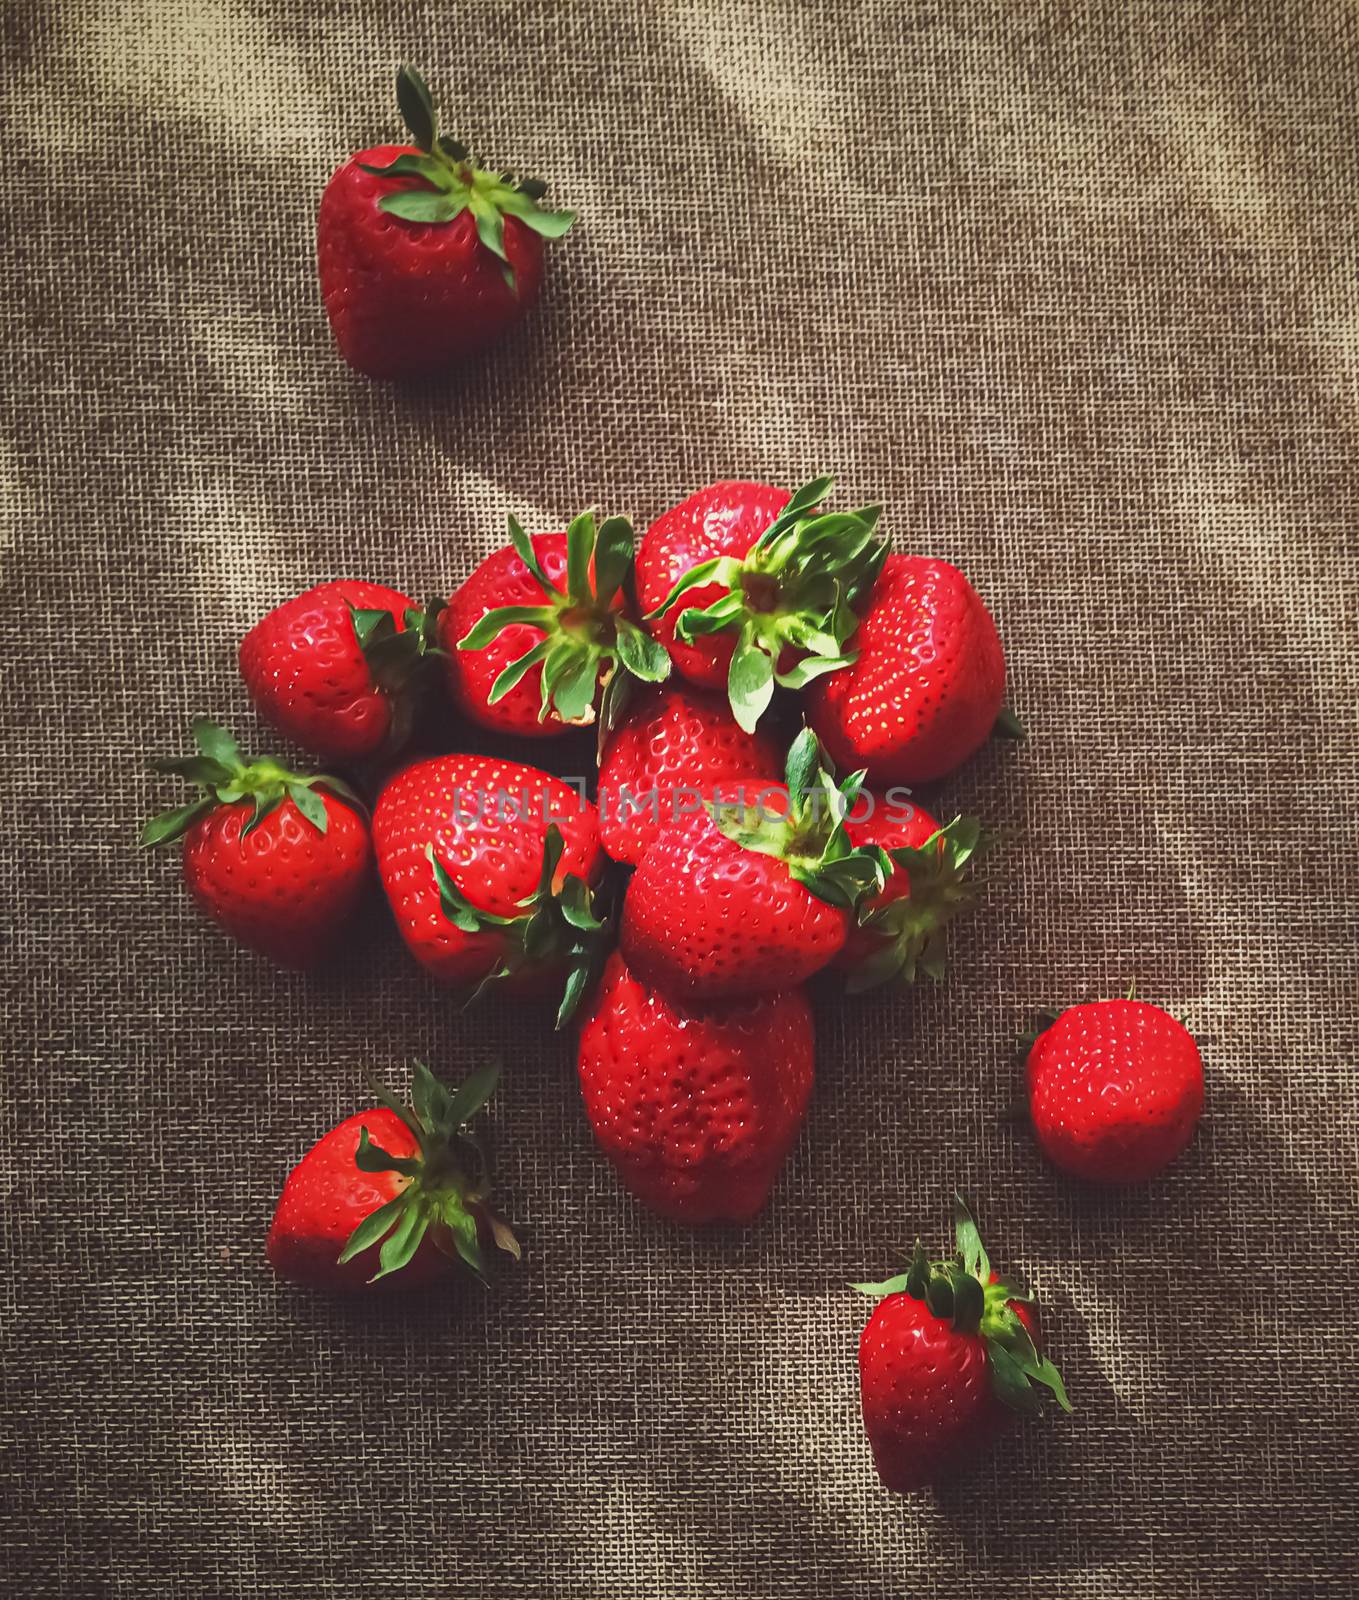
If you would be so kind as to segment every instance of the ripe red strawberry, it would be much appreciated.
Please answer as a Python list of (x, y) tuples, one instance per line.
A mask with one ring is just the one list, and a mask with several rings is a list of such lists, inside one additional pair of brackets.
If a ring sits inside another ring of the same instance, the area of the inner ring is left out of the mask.
[(240, 671), (260, 716), (277, 730), (325, 760), (355, 760), (398, 749), (408, 735), (416, 677), (433, 642), (438, 605), (422, 613), (405, 594), (365, 581), (343, 580), (320, 585), (273, 609), (245, 635), (239, 650)]
[(761, 1209), (802, 1124), (813, 1086), (813, 1020), (805, 994), (795, 988), (753, 999), (680, 1009), (637, 979), (617, 951), (610, 958), (581, 1028), (579, 1074), (586, 1112), (597, 1139), (626, 1187), (651, 1209), (672, 1220), (692, 1224), (746, 1221)]
[(943, 827), (912, 801), (863, 792), (845, 824), (849, 839), (856, 847), (879, 846), (889, 856), (893, 868), (883, 892), (864, 903), (844, 948), (832, 964), (847, 971), (846, 988), (854, 993), (891, 981), (914, 982), (920, 970), (936, 980), (943, 975), (942, 929), (974, 898), (964, 876), (967, 866), (989, 842), (976, 818), (959, 816)]
[(672, 656), (678, 673), (702, 688), (726, 686), (733, 713), (742, 728), (751, 733), (771, 700), (775, 684), (795, 689), (848, 663), (845, 647), (858, 624), (855, 603), (868, 592), (882, 564), (886, 548), (876, 532), (880, 507), (824, 515), (816, 510), (833, 483), (824, 476), (790, 495), (768, 484), (723, 481), (699, 491), (657, 519), (644, 537), (636, 561), (637, 593), (648, 625)]
[(480, 169), (458, 141), (439, 135), (430, 94), (418, 72), (402, 66), (397, 79), (398, 103), (415, 145), (381, 145), (353, 155), (332, 176), (322, 196), (318, 219), (318, 266), (324, 302), (340, 352), (350, 365), (376, 379), (404, 378), (432, 372), (488, 349), (528, 312), (539, 297), (544, 239), (560, 238), (574, 222), (574, 213), (541, 209), (544, 183)]
[(1060, 1013), (1039, 1033), (1028, 1052), (1026, 1077), (1031, 1121), (1040, 1149), (1062, 1172), (1097, 1183), (1137, 1183), (1153, 1178), (1182, 1153), (1191, 1141), (1201, 1114), (1205, 1092), (1202, 1064), (1196, 1042), (1180, 1022), (1156, 1006), (1129, 998), (1079, 1004)]
[(873, 783), (924, 782), (944, 776), (972, 755), (996, 728), (1005, 689), (1005, 661), (995, 625), (983, 602), (961, 572), (944, 562), (900, 554), (889, 555), (869, 597), (854, 643), (858, 656), (852, 665), (814, 683), (808, 697), (808, 718), (834, 760), (849, 767), (864, 767)]
[(292, 773), (268, 758), (246, 763), (229, 732), (200, 716), (192, 723), (198, 756), (152, 762), (153, 770), (185, 776), (202, 791), (194, 802), (155, 817), (143, 830), (141, 844), (153, 846), (184, 838), (184, 879), (201, 910), (241, 943), (288, 968), (306, 969), (325, 959), (339, 943), (366, 887), (370, 863), (369, 833), (356, 795), (336, 777)]
[(598, 799), (601, 838), (607, 852), (616, 860), (637, 865), (663, 828), (716, 799), (734, 800), (743, 793), (756, 800), (761, 789), (779, 780), (782, 768), (773, 743), (760, 734), (747, 734), (733, 722), (725, 701), (690, 688), (670, 685), (649, 690), (630, 706), (605, 744), (599, 768)]
[(484, 1273), (483, 1247), (492, 1243), (518, 1260), (520, 1251), (511, 1229), (485, 1204), (491, 1181), (481, 1145), (463, 1127), (494, 1093), (499, 1069), (482, 1069), (452, 1093), (418, 1061), (413, 1072), (413, 1104), (409, 1107), (380, 1092), (383, 1107), (348, 1117), (317, 1142), (288, 1175), (265, 1244), (268, 1259), (280, 1277), (315, 1288), (344, 1292), (421, 1288), (447, 1275), (459, 1260), (479, 1276)]
[(1003, 1427), (1010, 1412), (1032, 1415), (1041, 1408), (1041, 1388), (1049, 1389), (1065, 1412), (1071, 1409), (1058, 1369), (1041, 1353), (1031, 1293), (1018, 1282), (994, 1274), (971, 1214), (960, 1196), (954, 1198), (957, 1257), (943, 1262), (929, 1263), (918, 1241), (907, 1273), (881, 1283), (854, 1287), (881, 1300), (860, 1337), (859, 1360), (863, 1419), (879, 1477), (886, 1488), (899, 1493), (914, 1490), (972, 1464)]
[(440, 620), (449, 688), (454, 701), (468, 717), (495, 731), (523, 736), (553, 736), (596, 720), (596, 701), (605, 728), (619, 713), (624, 686), (631, 678), (658, 683), (668, 675), (671, 663), (661, 647), (623, 613), (623, 585), (633, 558), (633, 530), (625, 518), (608, 518), (599, 526), (591, 513), (575, 518), (566, 533), (529, 537), (513, 517), (509, 518), (510, 544), (486, 558), (452, 596)]
[(789, 751), (785, 787), (770, 785), (757, 803), (739, 803), (699, 813), (661, 830), (632, 877), (625, 895), (620, 942), (630, 967), (641, 978), (680, 1001), (766, 993), (794, 986), (825, 966), (843, 949), (857, 906), (883, 888), (891, 863), (875, 846), (856, 851), (849, 843), (841, 817), (856, 795), (856, 778), (839, 790), (821, 764), (816, 738), (806, 729)]
[(439, 982), (480, 991), (495, 981), (511, 993), (540, 994), (559, 988), (563, 995), (558, 1025), (570, 1014), (594, 971), (604, 925), (597, 915), (591, 888), (603, 867), (594, 808), (559, 778), (514, 762), (472, 755), (448, 755), (417, 762), (392, 778), (380, 796), (373, 817), (373, 838), (381, 878), (398, 926), (412, 954)]

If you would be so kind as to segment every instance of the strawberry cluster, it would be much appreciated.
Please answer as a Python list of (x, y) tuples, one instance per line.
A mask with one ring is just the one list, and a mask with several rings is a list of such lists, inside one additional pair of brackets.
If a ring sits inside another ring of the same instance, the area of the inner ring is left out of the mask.
[[(579, 1022), (578, 1072), (585, 1116), (621, 1182), (643, 1205), (680, 1224), (743, 1223), (763, 1208), (806, 1116), (815, 1079), (811, 983), (850, 994), (941, 972), (943, 929), (971, 897), (967, 870), (988, 841), (973, 816), (940, 823), (915, 802), (910, 786), (944, 778), (994, 734), (1021, 731), (1004, 707), (1005, 659), (992, 616), (962, 572), (942, 561), (890, 551), (875, 506), (829, 511), (824, 476), (791, 493), (766, 483), (723, 480), (686, 497), (636, 538), (628, 519), (581, 514), (561, 533), (530, 535), (511, 517), (508, 539), (450, 595), (425, 604), (370, 581), (326, 582), (274, 608), (240, 641), (239, 670), (261, 720), (340, 775), (246, 758), (224, 727), (195, 718), (195, 754), (154, 764), (194, 785), (195, 797), (146, 825), (144, 844), (183, 842), (183, 877), (198, 906), (242, 944), (289, 968), (313, 968), (344, 943), (376, 874), (406, 949), (433, 980), (467, 997), (548, 1001), (559, 1028)], [(402, 68), (397, 95), (414, 144), (365, 150), (337, 170), (322, 199), (317, 248), (323, 295), (341, 353), (358, 370), (383, 379), (421, 374), (486, 348), (529, 309), (539, 289), (543, 240), (562, 237), (574, 217), (542, 209), (543, 184), (487, 170), (439, 129), (424, 81)], [(330, 1291), (419, 1287), (520, 1245), (490, 1204), (490, 1164), (470, 1124), (497, 1087), (491, 1066), (452, 1091), (417, 1062), (408, 1104), (388, 1093), (320, 1138), (285, 1181), (266, 1247), (280, 1277)], [(861, 1288), (880, 1301), (859, 1344), (863, 1414), (882, 1482), (903, 1491), (968, 1462), (1007, 1413), (1035, 1410), (1044, 1392), (1069, 1409), (1025, 1286), (993, 1272), (967, 1205), (955, 1197), (956, 1256), (930, 1263), (919, 1244), (901, 1276)], [(1053, 1013), (1028, 1054), (1028, 1094), (1038, 1146), (1062, 1170), (1092, 1181), (1138, 1181), (1160, 1170), (1190, 1142), (1203, 1100), (1199, 1052), (1179, 1022), (1131, 997)], [(589, 767), (574, 784), (486, 743), (576, 739), (588, 729)]]

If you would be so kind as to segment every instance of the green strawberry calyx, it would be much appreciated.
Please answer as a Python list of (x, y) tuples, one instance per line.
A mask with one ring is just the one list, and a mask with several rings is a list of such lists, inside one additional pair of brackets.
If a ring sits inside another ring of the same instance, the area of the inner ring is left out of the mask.
[(881, 940), (879, 947), (846, 978), (848, 992), (861, 992), (887, 982), (913, 983), (920, 972), (937, 981), (944, 972), (943, 931), (951, 919), (973, 903), (975, 892), (966, 876), (967, 868), (994, 842), (976, 817), (960, 815), (939, 829), (918, 847), (898, 847), (887, 852), (895, 870), (907, 874), (910, 893), (879, 907), (864, 902), (860, 910), (860, 925)]
[(367, 664), (374, 685), (387, 696), (391, 720), (385, 745), (389, 752), (398, 750), (408, 740), (419, 694), (436, 659), (445, 654), (438, 642), (438, 621), (444, 606), (443, 599), (432, 598), (424, 608), (406, 607), (399, 629), (390, 610), (349, 606), (355, 637)]
[(473, 651), (487, 648), (507, 627), (527, 624), (543, 636), (496, 677), (487, 700), (493, 705), (513, 689), (533, 667), (541, 666), (541, 721), (553, 712), (562, 723), (585, 726), (596, 720), (596, 694), (604, 683), (598, 718), (601, 739), (616, 725), (633, 682), (660, 683), (669, 676), (671, 662), (663, 646), (614, 606), (631, 572), (635, 541), (633, 528), (627, 518), (611, 517), (598, 522), (590, 511), (573, 519), (566, 533), (567, 568), (564, 588), (556, 586), (545, 573), (528, 535), (513, 516), (508, 519), (512, 547), (543, 592), (543, 604), (501, 606), (486, 613), (458, 643), (457, 649)]
[(404, 64), (398, 69), (396, 89), (399, 108), (419, 153), (405, 152), (383, 166), (358, 163), (363, 170), (380, 177), (411, 176), (423, 179), (429, 188), (406, 188), (381, 196), (379, 209), (404, 220), (426, 224), (446, 224), (470, 210), (482, 246), (497, 258), (506, 284), (517, 294), (517, 287), (504, 242), (505, 219), (512, 216), (546, 239), (562, 238), (576, 220), (574, 211), (551, 211), (539, 206), (548, 186), (540, 180), (484, 169), (460, 142), (438, 132), (437, 118), (428, 86), (414, 68)]
[(452, 1092), (418, 1060), (413, 1066), (411, 1104), (399, 1101), (379, 1084), (370, 1085), (381, 1104), (399, 1117), (417, 1142), (417, 1156), (395, 1157), (371, 1140), (366, 1127), (361, 1128), (355, 1162), (360, 1171), (370, 1174), (396, 1172), (404, 1181), (398, 1194), (358, 1223), (337, 1259), (340, 1266), (379, 1243), (378, 1267), (370, 1283), (401, 1270), (412, 1260), (426, 1234), (441, 1251), (485, 1279), (484, 1237), (518, 1261), (521, 1249), (510, 1227), (486, 1205), (491, 1186), (491, 1166), (482, 1142), (465, 1127), (496, 1091), (500, 1069), (493, 1065), (477, 1071)]
[(965, 1200), (956, 1192), (952, 1201), (957, 1253), (944, 1261), (929, 1261), (918, 1239), (906, 1272), (882, 1282), (852, 1284), (854, 1290), (877, 1299), (903, 1292), (926, 1304), (931, 1314), (964, 1335), (979, 1335), (985, 1342), (988, 1371), (995, 1396), (1009, 1408), (1030, 1416), (1041, 1410), (1044, 1391), (1050, 1391), (1063, 1411), (1073, 1410), (1060, 1374), (1052, 1362), (1038, 1352), (1030, 1332), (1014, 1308), (1016, 1303), (1032, 1303), (1036, 1296), (1018, 1279), (992, 1275), (992, 1269), (975, 1220)]
[(566, 974), (555, 1025), (559, 1029), (568, 1023), (603, 962), (608, 940), (608, 919), (602, 913), (602, 897), (579, 875), (558, 873), (565, 843), (555, 822), (547, 827), (540, 880), (534, 891), (517, 903), (521, 909), (509, 916), (484, 911), (472, 905), (431, 846), (425, 851), (433, 869), (443, 915), (464, 933), (498, 933), (504, 949), (500, 959), (468, 996), (469, 1005), (495, 985), (521, 970), (560, 965)]
[(246, 761), (232, 734), (205, 716), (196, 716), (191, 726), (198, 753), (192, 757), (155, 759), (149, 763), (152, 771), (187, 778), (200, 792), (193, 802), (159, 814), (144, 826), (140, 841), (143, 846), (158, 846), (181, 838), (193, 824), (220, 805), (231, 805), (246, 799), (253, 801), (254, 811), (241, 830), (242, 841), (286, 800), (290, 800), (304, 819), (322, 835), (326, 834), (329, 820), (320, 790), (326, 790), (362, 811), (363, 801), (346, 783), (333, 775), (296, 773), (269, 757)]
[(710, 810), (719, 831), (744, 848), (783, 860), (791, 877), (824, 902), (856, 913), (866, 901), (881, 893), (892, 870), (891, 858), (880, 846), (852, 846), (844, 822), (858, 796), (866, 774), (861, 770), (838, 784), (814, 731), (805, 727), (790, 747), (784, 772), (788, 799), (786, 811), (774, 812), (757, 796), (714, 802)]
[[(860, 623), (856, 607), (880, 573), (888, 548), (876, 529), (882, 507), (869, 506), (846, 512), (824, 513), (818, 509), (834, 482), (828, 475), (803, 485), (743, 558), (721, 556), (697, 564), (680, 578), (664, 601), (645, 617), (649, 622), (666, 614), (694, 587), (715, 585), (727, 591), (703, 609), (682, 608), (676, 621), (676, 638), (685, 643), (729, 630), (738, 633), (728, 675), (728, 695), (734, 717), (745, 732), (752, 733), (771, 701), (776, 684), (796, 691), (816, 677), (851, 664), (856, 657), (845, 648)], [(786, 650), (799, 657), (790, 669), (780, 670), (779, 663)]]

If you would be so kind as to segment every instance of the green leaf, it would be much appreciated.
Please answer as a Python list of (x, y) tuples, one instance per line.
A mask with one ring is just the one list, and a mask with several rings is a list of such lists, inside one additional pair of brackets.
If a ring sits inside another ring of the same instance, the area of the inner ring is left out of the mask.
[(192, 723), (192, 732), (196, 746), (203, 755), (234, 773), (243, 772), (245, 765), (236, 741), (228, 731), (205, 716), (195, 716)]
[(481, 931), (487, 925), (488, 914), (481, 912), (468, 901), (444, 865), (438, 860), (431, 845), (426, 851), (426, 855), (432, 866), (443, 915), (463, 932), (473, 933)]
[(594, 913), (592, 906), (592, 892), (585, 880), (575, 874), (567, 874), (557, 898), (558, 907), (565, 920), (579, 931), (590, 934), (600, 931), (605, 925)]
[(671, 670), (671, 661), (668, 653), (660, 642), (626, 618), (619, 617), (616, 624), (616, 646), (618, 658), (630, 674), (644, 682), (657, 683), (667, 680)]
[(254, 811), (241, 829), (240, 838), (242, 842), (253, 833), (280, 805), (282, 796), (276, 795), (266, 798), (262, 793), (255, 793), (254, 798)]
[(599, 527), (595, 542), (595, 594), (598, 604), (604, 606), (610, 602), (623, 584), (633, 561), (635, 542), (634, 530), (628, 519), (621, 517), (611, 517), (605, 519)]
[(398, 105), (403, 119), (415, 142), (422, 150), (429, 151), (433, 149), (437, 128), (437, 120), (430, 92), (425, 82), (416, 69), (403, 63), (398, 69), (396, 87)]
[(467, 200), (436, 190), (405, 190), (381, 196), (378, 209), (403, 219), (424, 224), (444, 224), (456, 218), (466, 208)]
[(591, 646), (571, 662), (554, 685), (552, 699), (557, 716), (565, 723), (578, 723), (584, 720), (593, 703), (598, 680), (600, 653), (597, 647)]
[(460, 141), (448, 135), (440, 135), (436, 142), (439, 150), (451, 160), (458, 163), (467, 161), (470, 157), (470, 152), (467, 146)]
[(562, 996), (556, 1016), (554, 1026), (556, 1031), (566, 1026), (574, 1015), (583, 997), (589, 982), (592, 962), (584, 961), (577, 963), (569, 970), (563, 988)]
[(476, 1219), (457, 1201), (446, 1202), (441, 1214), (441, 1219), (449, 1231), (457, 1254), (470, 1269), (480, 1277), (484, 1277), (484, 1262), (479, 1241)]
[(452, 177), (445, 163), (431, 155), (420, 155), (404, 152), (385, 165), (376, 165), (358, 162), (360, 169), (373, 175), (384, 177), (406, 176), (418, 176), (444, 190), (450, 189)]
[(472, 211), (481, 244), (501, 261), (508, 262), (503, 239), (504, 219), (500, 211), (479, 191), (474, 189), (469, 192), (468, 203)]
[(953, 1286), (945, 1276), (932, 1274), (926, 1283), (924, 1297), (928, 1308), (933, 1315), (944, 1320), (951, 1320), (954, 1308), (954, 1297)]
[(993, 1391), (998, 1399), (1009, 1408), (1023, 1415), (1033, 1416), (1041, 1411), (1041, 1403), (1020, 1363), (1006, 1350), (992, 1341), (987, 1342), (987, 1364)]
[(333, 775), (323, 774), (311, 779), (312, 787), (323, 789), (345, 801), (362, 815), (367, 815), (368, 808), (360, 795), (347, 783)]
[(773, 663), (763, 650), (743, 636), (732, 658), (728, 678), (728, 695), (733, 714), (739, 726), (748, 734), (754, 733), (760, 718), (768, 707), (773, 695)]
[(302, 782), (288, 785), (287, 794), (303, 817), (322, 835), (326, 835), (328, 824), (328, 816), (323, 798)]
[(447, 1109), (446, 1126), (455, 1129), (470, 1121), (473, 1116), (485, 1106), (497, 1089), (500, 1078), (500, 1065), (492, 1063), (473, 1072), (450, 1094)]
[(815, 679), (819, 677), (853, 664), (858, 654), (845, 655), (836, 654), (828, 656), (807, 656), (786, 671), (780, 672), (776, 679), (781, 686), (794, 690), (799, 690)]
[(907, 953), (901, 944), (894, 941), (882, 943), (881, 947), (868, 956), (846, 976), (845, 987), (848, 994), (859, 994), (892, 981), (901, 976), (906, 963)]
[(954, 1192), (952, 1209), (957, 1250), (968, 1273), (984, 1285), (989, 1278), (990, 1262), (974, 1218), (965, 1200), (959, 1193)]
[(954, 1297), (953, 1325), (960, 1332), (975, 1333), (979, 1328), (985, 1305), (984, 1295), (981, 1283), (969, 1273), (960, 1271), (951, 1279)]
[(520, 1244), (509, 1225), (501, 1218), (487, 1209), (483, 1213), (497, 1248), (511, 1256), (516, 1261), (520, 1261), (522, 1254)]
[(488, 696), (488, 704), (495, 704), (513, 689), (535, 665), (542, 661), (552, 646), (552, 641), (545, 637), (527, 652), (505, 668), (497, 677)]
[(493, 609), (485, 613), (482, 617), (457, 644), (457, 649), (474, 651), (486, 648), (508, 627), (514, 625), (529, 625), (545, 630), (555, 617), (555, 609), (549, 605), (512, 605)]
[(731, 558), (723, 557), (716, 557), (698, 564), (683, 575), (676, 583), (664, 601), (645, 616), (643, 620), (653, 620), (665, 614), (674, 604), (682, 594), (712, 578)]
[(550, 581), (540, 563), (531, 539), (516, 518), (508, 516), (508, 529), (511, 543), (527, 569), (538, 582), (546, 594), (561, 596), (562, 592)]
[(360, 1222), (350, 1235), (337, 1260), (337, 1264), (342, 1265), (378, 1242), (395, 1225), (399, 1216), (409, 1203), (407, 1192), (403, 1192), (371, 1213)]
[(568, 526), (566, 539), (567, 551), (567, 591), (570, 598), (579, 604), (589, 604), (593, 598), (590, 585), (590, 565), (596, 542), (596, 526), (594, 516), (588, 512), (575, 517)]
[(148, 763), (151, 770), (163, 774), (181, 776), (203, 787), (214, 788), (228, 784), (233, 775), (231, 771), (219, 762), (205, 756), (199, 755), (185, 758), (157, 758)]
[(577, 214), (570, 210), (549, 211), (538, 206), (532, 196), (525, 193), (522, 187), (517, 191), (497, 191), (495, 201), (502, 211), (515, 217), (542, 237), (555, 240), (564, 236), (577, 220)]
[(357, 644), (365, 653), (371, 645), (377, 643), (381, 638), (394, 636), (397, 632), (394, 618), (390, 612), (382, 608), (365, 609), (351, 606), (351, 616)]
[(1029, 1374), (1031, 1380), (1043, 1384), (1053, 1393), (1063, 1411), (1070, 1414), (1073, 1409), (1062, 1378), (1058, 1370), (1052, 1362), (1045, 1358), (1040, 1358), (1035, 1368)]
[(785, 783), (794, 805), (811, 790), (822, 767), (822, 755), (820, 743), (814, 731), (805, 726), (790, 745), (785, 765)]
[(140, 844), (144, 847), (154, 847), (180, 838), (194, 822), (213, 808), (215, 802), (209, 795), (190, 804), (162, 813), (146, 823), (140, 837)]
[(875, 1298), (880, 1298), (906, 1291), (908, 1279), (905, 1273), (880, 1282), (867, 1282), (853, 1283), (849, 1286), (856, 1292)]
[(400, 1270), (408, 1264), (414, 1256), (427, 1230), (430, 1220), (429, 1211), (422, 1205), (412, 1203), (406, 1207), (396, 1224), (381, 1246), (379, 1253), (380, 1269), (369, 1281), (374, 1282)]
[(993, 736), (1003, 738), (1022, 741), (1027, 739), (1027, 731), (1013, 712), (1005, 707), (999, 714), (992, 730)]
[(421, 1162), (414, 1158), (397, 1158), (370, 1140), (366, 1124), (360, 1128), (359, 1141), (355, 1156), (355, 1163), (359, 1170), (370, 1174), (388, 1171), (395, 1171), (409, 1177), (414, 1177), (420, 1172)]

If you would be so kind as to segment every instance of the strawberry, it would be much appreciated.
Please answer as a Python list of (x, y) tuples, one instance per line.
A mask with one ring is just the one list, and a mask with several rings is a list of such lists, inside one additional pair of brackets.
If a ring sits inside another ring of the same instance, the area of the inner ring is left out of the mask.
[(830, 514), (817, 512), (833, 481), (823, 476), (792, 494), (759, 482), (720, 482), (699, 491), (657, 519), (643, 539), (636, 562), (637, 592), (649, 627), (673, 657), (677, 672), (701, 688), (726, 686), (733, 713), (743, 730), (751, 733), (771, 701), (776, 684), (795, 689), (848, 664), (845, 646), (859, 624), (854, 605), (871, 587), (884, 559), (885, 547), (876, 530), (880, 507)]
[(858, 653), (853, 665), (818, 680), (809, 691), (808, 719), (837, 763), (866, 769), (870, 781), (914, 783), (941, 778), (971, 756), (996, 728), (1005, 688), (1005, 661), (995, 625), (983, 602), (962, 573), (945, 562), (901, 554), (889, 555), (869, 597), (854, 643)]
[(736, 799), (743, 791), (753, 800), (763, 788), (777, 782), (781, 769), (774, 745), (762, 735), (743, 732), (734, 722), (724, 701), (688, 687), (669, 685), (649, 690), (630, 706), (604, 746), (599, 769), (598, 794), (601, 839), (607, 852), (616, 860), (637, 865), (663, 827), (707, 802)]
[(795, 1141), (805, 1115), (813, 1084), (813, 1024), (810, 1006), (800, 989), (787, 989), (758, 998), (681, 1009), (635, 977), (617, 951), (610, 958), (581, 1028), (579, 1074), (586, 1112), (598, 1142), (626, 1186), (643, 1203), (664, 1217), (688, 1224), (747, 1221), (764, 1206), (779, 1169)]
[(518, 1260), (521, 1250), (511, 1230), (486, 1204), (491, 1178), (480, 1142), (463, 1127), (496, 1090), (498, 1068), (482, 1069), (452, 1093), (418, 1061), (414, 1067), (412, 1105), (402, 1104), (380, 1089), (381, 1108), (348, 1117), (313, 1145), (286, 1179), (268, 1234), (266, 1255), (279, 1277), (311, 1287), (335, 1291), (424, 1287), (448, 1274), (459, 1261), (480, 1277), (485, 1273), (483, 1246), (492, 1243)]
[(608, 518), (600, 526), (589, 512), (574, 519), (566, 533), (529, 537), (513, 517), (508, 520), (511, 543), (486, 558), (452, 596), (440, 620), (449, 688), (453, 699), (468, 717), (498, 732), (527, 736), (552, 736), (595, 721), (598, 692), (604, 684), (600, 713), (607, 728), (621, 709), (621, 696), (631, 679), (659, 682), (669, 674), (670, 662), (664, 650), (623, 612), (623, 585), (632, 564), (634, 533), (626, 518)]
[(144, 827), (140, 843), (151, 847), (183, 838), (184, 879), (199, 908), (241, 943), (285, 967), (307, 969), (327, 958), (340, 941), (367, 885), (370, 862), (369, 832), (357, 796), (336, 777), (292, 773), (269, 758), (246, 763), (230, 733), (203, 716), (192, 722), (198, 756), (152, 762), (153, 771), (181, 775), (197, 785), (201, 796), (189, 804), (157, 816)]
[(240, 671), (260, 716), (280, 732), (325, 760), (352, 761), (398, 749), (409, 732), (416, 676), (433, 644), (438, 602), (422, 613), (404, 594), (370, 582), (343, 580), (320, 585), (273, 609), (244, 636), (239, 651)]
[(789, 751), (785, 786), (771, 785), (752, 802), (748, 795), (662, 828), (628, 884), (623, 909), (620, 946), (637, 976), (683, 1001), (765, 993), (797, 984), (830, 962), (843, 948), (859, 904), (883, 889), (891, 863), (878, 847), (852, 848), (842, 818), (857, 794), (858, 774), (839, 789), (822, 765), (815, 735), (805, 729)]
[(415, 145), (381, 145), (353, 155), (331, 177), (322, 196), (318, 218), (318, 266), (323, 299), (340, 352), (349, 365), (374, 378), (395, 379), (430, 373), (488, 349), (525, 316), (539, 297), (544, 239), (559, 239), (574, 222), (574, 213), (541, 209), (544, 183), (483, 170), (458, 141), (439, 134), (430, 92), (416, 71), (403, 65), (397, 77), (397, 102)]
[(1150, 1180), (1172, 1162), (1191, 1143), (1205, 1100), (1202, 1061), (1195, 1041), (1182, 1024), (1159, 1007), (1129, 998), (1082, 1003), (1053, 1016), (1030, 1045), (1026, 1071), (1030, 1119), (1040, 1150), (1064, 1173), (1098, 1183), (1135, 1183)]
[(1071, 1409), (1058, 1369), (1041, 1353), (1031, 1293), (1019, 1282), (994, 1274), (968, 1206), (955, 1195), (956, 1257), (931, 1264), (918, 1241), (907, 1272), (884, 1282), (853, 1287), (880, 1300), (860, 1338), (859, 1357), (862, 1415), (879, 1477), (886, 1488), (899, 1493), (913, 1490), (970, 1465), (1002, 1429), (1011, 1411), (1030, 1416), (1041, 1409), (1042, 1389), (1049, 1389), (1065, 1412)]
[(494, 982), (512, 993), (539, 994), (561, 987), (560, 1026), (569, 1016), (592, 975), (604, 930), (591, 889), (603, 867), (594, 808), (563, 781), (530, 767), (486, 756), (448, 755), (416, 762), (394, 777), (380, 795), (373, 818), (373, 837), (380, 875), (399, 928), (412, 954), (439, 982), (471, 989), (474, 998)]
[(865, 790), (845, 824), (850, 842), (857, 847), (878, 846), (884, 850), (893, 866), (884, 890), (861, 905), (858, 922), (832, 965), (847, 971), (846, 988), (855, 993), (893, 980), (911, 984), (921, 970), (935, 980), (942, 976), (944, 964), (940, 935), (947, 923), (973, 900), (970, 888), (964, 880), (965, 869), (990, 842), (975, 817), (958, 816), (942, 828), (928, 813), (908, 800), (900, 804)]

